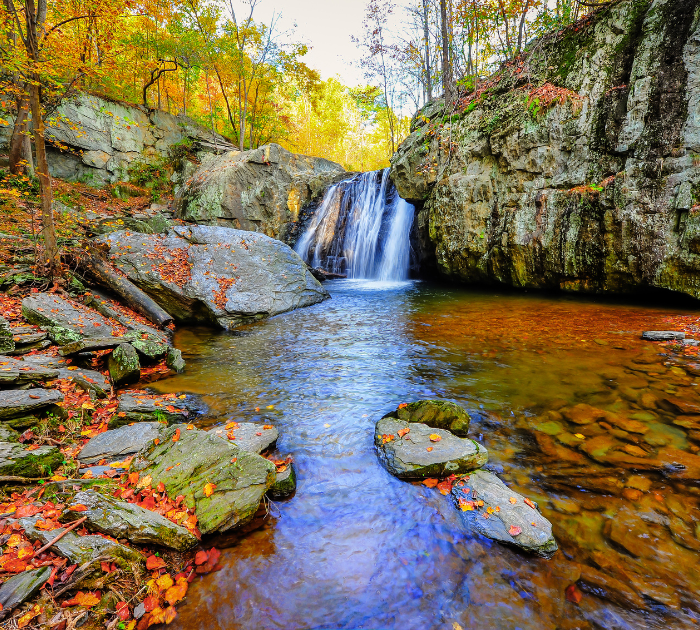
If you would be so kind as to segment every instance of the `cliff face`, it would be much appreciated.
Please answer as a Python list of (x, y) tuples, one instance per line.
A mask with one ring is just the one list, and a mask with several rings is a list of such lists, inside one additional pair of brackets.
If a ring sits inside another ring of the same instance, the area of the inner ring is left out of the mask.
[(700, 0), (619, 0), (587, 20), (531, 44), (525, 53), (480, 87), (478, 96), (465, 97), (453, 111), (445, 113), (443, 103), (431, 102), (415, 116), (411, 136), (402, 144), (392, 160), (392, 177), (401, 196), (419, 205), (417, 225), (424, 252), (445, 276), (464, 281), (593, 292), (628, 292), (650, 287), (669, 289), (700, 297)]

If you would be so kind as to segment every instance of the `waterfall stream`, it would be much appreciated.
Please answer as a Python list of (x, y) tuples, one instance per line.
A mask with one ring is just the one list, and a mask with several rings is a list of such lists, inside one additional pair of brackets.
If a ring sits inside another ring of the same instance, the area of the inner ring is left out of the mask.
[(389, 177), (389, 168), (384, 170), (363, 173), (334, 185), (329, 188), (304, 233), (299, 239), (294, 249), (310, 265), (337, 274), (344, 274), (348, 277), (389, 281), (405, 280), (408, 276), (410, 257), (410, 235), (414, 214), (414, 207), (400, 198)]

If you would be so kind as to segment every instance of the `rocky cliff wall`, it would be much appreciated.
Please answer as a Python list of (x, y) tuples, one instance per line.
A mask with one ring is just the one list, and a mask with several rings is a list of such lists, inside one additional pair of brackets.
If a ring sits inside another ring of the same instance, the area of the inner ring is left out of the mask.
[[(169, 148), (187, 138), (194, 142), (194, 151), (206, 153), (221, 153), (235, 149), (225, 138), (183, 116), (176, 116), (162, 110), (147, 110), (141, 107), (114, 102), (88, 94), (81, 94), (61, 104), (56, 113), (50, 116), (47, 122), (47, 138), (50, 143), (48, 150), (49, 167), (52, 176), (68, 180), (79, 180), (97, 186), (118, 181), (129, 181), (128, 166), (138, 160), (150, 161), (167, 156)], [(0, 127), (0, 146), (7, 146), (12, 132), (12, 126)]]
[(419, 205), (418, 228), (424, 255), (431, 258), (442, 275), (463, 281), (592, 292), (628, 292), (651, 287), (669, 289), (700, 297), (700, 0), (619, 0), (586, 20), (531, 44), (523, 55), (480, 86), (479, 93), (462, 99), (454, 111), (446, 112), (440, 101), (428, 104), (414, 119), (412, 132), (392, 159), (392, 176), (401, 196)]

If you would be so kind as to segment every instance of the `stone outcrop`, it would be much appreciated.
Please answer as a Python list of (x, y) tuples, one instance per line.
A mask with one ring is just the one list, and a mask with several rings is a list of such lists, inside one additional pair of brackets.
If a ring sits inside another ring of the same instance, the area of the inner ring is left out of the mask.
[(425, 253), (445, 277), (467, 282), (591, 292), (629, 292), (649, 287), (673, 290), (700, 298), (700, 16), (697, 0), (618, 0), (575, 25), (531, 43), (523, 55), (481, 84), (478, 95), (467, 95), (448, 113), (440, 101), (430, 103), (413, 119), (412, 132), (392, 159), (392, 177), (401, 196), (420, 206), (417, 223)]
[(149, 235), (127, 232), (116, 232), (104, 237), (113, 262), (131, 281), (148, 294), (178, 322), (189, 323), (217, 324), (226, 329), (243, 322), (274, 315), (320, 302), (330, 295), (312, 275), (299, 256), (287, 245), (261, 234), (222, 227), (196, 225), (172, 228), (166, 235)]
[[(102, 185), (110, 182), (128, 181), (128, 167), (132, 162), (140, 160), (149, 161), (167, 156), (170, 148), (184, 139), (192, 140), (194, 150), (201, 154), (226, 152), (234, 148), (225, 138), (183, 116), (176, 116), (162, 110), (147, 111), (144, 107), (111, 101), (90, 94), (80, 94), (63, 102), (47, 126), (49, 170), (52, 176), (63, 179), (84, 181), (93, 185)], [(7, 126), (0, 134), (0, 146), (7, 145), (13, 129)]]
[(275, 143), (244, 152), (233, 151), (221, 156), (205, 156), (201, 165), (184, 184), (175, 200), (177, 217), (203, 224), (219, 225), (263, 233), (289, 243), (297, 236), (298, 223), (302, 209), (319, 198), (329, 184), (346, 174), (342, 166), (326, 159), (293, 154)]

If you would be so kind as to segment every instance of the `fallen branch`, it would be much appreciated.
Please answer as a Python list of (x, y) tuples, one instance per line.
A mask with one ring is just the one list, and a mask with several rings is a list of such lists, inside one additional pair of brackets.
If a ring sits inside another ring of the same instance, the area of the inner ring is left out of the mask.
[(79, 261), (79, 265), (86, 274), (102, 285), (109, 289), (123, 299), (127, 306), (147, 317), (150, 321), (160, 326), (168, 326), (174, 319), (149, 296), (123, 275), (119, 274), (110, 264), (99, 256), (94, 249), (90, 252), (83, 253)]
[(53, 593), (54, 598), (62, 595), (66, 592), (76, 587), (84, 579), (100, 567), (101, 562), (111, 560), (111, 557), (107, 555), (103, 555), (88, 561), (76, 569), (71, 576), (70, 580), (57, 591)]
[(75, 529), (80, 525), (87, 520), (86, 516), (79, 519), (69, 527), (64, 530), (64, 531), (34, 553), (34, 557), (37, 557), (48, 549), (66, 535), (66, 534)]
[(8, 482), (12, 482), (23, 483), (29, 484), (47, 480), (50, 478), (27, 478), (16, 476), (0, 476), (0, 483)]

